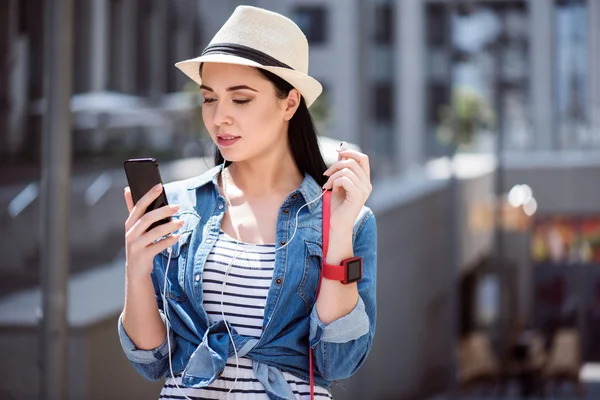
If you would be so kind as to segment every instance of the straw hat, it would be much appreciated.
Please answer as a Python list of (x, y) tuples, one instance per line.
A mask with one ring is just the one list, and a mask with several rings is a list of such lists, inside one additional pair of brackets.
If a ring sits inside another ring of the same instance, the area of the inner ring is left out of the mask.
[(309, 107), (322, 92), (322, 85), (315, 79), (308, 75), (309, 54), (307, 39), (301, 30), (292, 20), (279, 14), (260, 8), (249, 6), (239, 6), (216, 34), (200, 56), (196, 58), (178, 62), (174, 65), (198, 84), (202, 83), (199, 71), (200, 64), (208, 62), (235, 64), (260, 68), (268, 71), (280, 77), (289, 83), (301, 93)]

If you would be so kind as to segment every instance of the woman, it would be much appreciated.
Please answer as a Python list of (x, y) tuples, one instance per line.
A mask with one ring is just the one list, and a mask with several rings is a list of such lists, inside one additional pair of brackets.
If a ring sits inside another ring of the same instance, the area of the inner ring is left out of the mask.
[[(178, 67), (199, 85), (205, 101), (201, 112), (207, 129), (216, 145), (216, 167), (197, 177), (164, 186), (170, 205), (143, 215), (146, 208), (161, 192), (160, 186), (147, 193), (134, 207), (128, 188), (124, 195), (130, 213), (125, 225), (127, 254), (125, 307), (119, 321), (119, 334), (124, 352), (138, 371), (152, 381), (168, 376), (160, 396), (164, 398), (310, 399), (311, 365), (315, 382), (314, 397), (331, 399), (330, 382), (350, 377), (363, 363), (370, 349), (375, 329), (376, 225), (372, 212), (364, 205), (371, 190), (368, 156), (356, 151), (339, 151), (339, 161), (327, 169), (320, 153), (308, 108), (321, 92), (321, 85), (308, 75), (308, 43), (299, 28), (288, 18), (259, 8), (239, 6), (199, 58), (178, 63)], [(328, 249), (323, 255), (322, 189), (332, 189)], [(151, 223), (172, 215), (172, 221), (146, 232)]]

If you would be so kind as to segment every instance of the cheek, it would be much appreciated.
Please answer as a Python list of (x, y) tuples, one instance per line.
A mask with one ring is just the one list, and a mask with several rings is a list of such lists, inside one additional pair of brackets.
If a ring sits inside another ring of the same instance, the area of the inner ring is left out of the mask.
[(255, 138), (253, 143), (269, 142), (271, 137), (277, 132), (277, 111), (270, 105), (256, 103), (248, 106), (236, 107), (232, 110), (231, 116), (236, 126), (242, 135)]
[(255, 110), (249, 118), (250, 118), (254, 127), (258, 129), (259, 132), (263, 132), (266, 134), (274, 134), (279, 131), (283, 122), (283, 115), (276, 105), (269, 104), (267, 105), (263, 105)]
[(202, 118), (206, 128), (210, 128), (212, 125), (212, 112), (209, 106), (208, 108), (205, 104), (201, 109)]

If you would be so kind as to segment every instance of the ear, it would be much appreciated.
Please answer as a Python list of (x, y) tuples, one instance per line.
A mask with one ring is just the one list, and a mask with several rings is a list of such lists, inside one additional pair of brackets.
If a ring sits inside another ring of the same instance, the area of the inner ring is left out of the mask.
[(292, 118), (300, 104), (301, 100), (301, 95), (297, 89), (291, 89), (287, 97), (284, 101), (284, 121), (288, 121)]

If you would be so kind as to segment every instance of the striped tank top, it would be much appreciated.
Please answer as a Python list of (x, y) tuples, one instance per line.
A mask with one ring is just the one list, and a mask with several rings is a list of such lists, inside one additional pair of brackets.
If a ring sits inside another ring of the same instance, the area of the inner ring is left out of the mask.
[[(222, 321), (224, 316), (236, 330), (241, 335), (257, 338), (261, 336), (265, 305), (275, 266), (275, 244), (260, 245), (240, 242), (236, 247), (236, 241), (221, 230), (217, 240), (206, 261), (203, 272), (203, 305), (212, 322)], [(182, 386), (180, 375), (165, 380), (159, 399), (183, 399), (189, 398), (195, 400), (227, 398), (233, 400), (269, 400), (264, 388), (252, 371), (252, 360), (245, 358), (238, 358), (240, 368), (236, 368), (236, 357), (230, 357), (222, 374), (210, 386), (203, 388), (186, 388)], [(291, 374), (282, 372), (298, 400), (310, 400), (310, 384)], [(331, 393), (325, 388), (315, 385), (315, 399), (332, 399)], [(227, 277), (226, 284), (222, 297), (223, 284), (228, 266), (230, 271)], [(227, 394), (235, 383), (233, 390)]]

